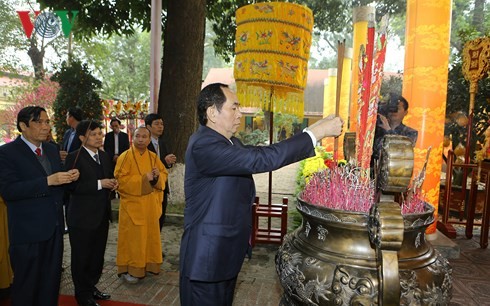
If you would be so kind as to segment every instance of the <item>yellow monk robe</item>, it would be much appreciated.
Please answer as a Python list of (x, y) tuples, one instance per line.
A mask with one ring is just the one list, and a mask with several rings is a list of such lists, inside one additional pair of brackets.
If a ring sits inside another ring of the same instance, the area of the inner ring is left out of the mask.
[(8, 233), (7, 212), (7, 208), (2, 198), (0, 196), (0, 289), (4, 289), (9, 288), (13, 280), (13, 273), (11, 267), (9, 255), (8, 251), (9, 247)]
[[(162, 252), (159, 223), (159, 219), (162, 213), (163, 191), (168, 174), (165, 167), (156, 154), (148, 150), (142, 154), (134, 146), (120, 155), (115, 168), (115, 177), (119, 183), (118, 191), (120, 196), (118, 242), (116, 263), (118, 267), (118, 274), (127, 273), (135, 277), (145, 277), (146, 271), (156, 274), (160, 272), (160, 266), (162, 262)], [(152, 186), (146, 176), (154, 167), (159, 169), (160, 175), (156, 184)]]

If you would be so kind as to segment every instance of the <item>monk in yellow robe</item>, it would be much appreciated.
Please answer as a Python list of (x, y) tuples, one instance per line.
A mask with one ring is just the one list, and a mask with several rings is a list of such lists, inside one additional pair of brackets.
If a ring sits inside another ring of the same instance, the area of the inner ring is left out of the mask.
[(132, 147), (121, 154), (117, 160), (114, 174), (119, 184), (118, 191), (120, 195), (118, 242), (116, 262), (119, 276), (129, 283), (136, 283), (148, 273), (159, 274), (162, 261), (162, 252), (159, 222), (162, 211), (161, 203), (163, 198), (165, 185), (168, 174), (165, 167), (156, 154), (148, 150), (147, 147), (151, 139), (150, 132), (146, 127), (140, 127), (135, 130)]
[(5, 203), (0, 196), (0, 258), (0, 299), (2, 298), (4, 291), (6, 294), (8, 288), (11, 286), (13, 279), (13, 273), (11, 267), (9, 253), (8, 254), (9, 246), (8, 233), (7, 212), (7, 208)]

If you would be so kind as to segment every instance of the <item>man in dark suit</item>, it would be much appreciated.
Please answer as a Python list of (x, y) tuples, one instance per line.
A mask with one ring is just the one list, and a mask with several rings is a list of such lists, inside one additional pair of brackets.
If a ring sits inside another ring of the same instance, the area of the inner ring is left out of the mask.
[(182, 237), (180, 253), (180, 300), (182, 306), (199, 305), (232, 305), (237, 277), (245, 257), (250, 250), (249, 240), (251, 235), (252, 205), (255, 194), (255, 187), (252, 174), (271, 171), (286, 165), (314, 155), (314, 147), (317, 141), (328, 136), (337, 137), (341, 132), (343, 123), (339, 117), (330, 116), (317, 122), (301, 133), (281, 142), (268, 146), (245, 146), (233, 136), (240, 124), (241, 114), (237, 97), (225, 84), (214, 83), (207, 86), (202, 90), (198, 99), (197, 111), (200, 125), (196, 133), (190, 137), (185, 157), (186, 164), (184, 185), (186, 202), (184, 214), (184, 232)]
[(70, 127), (65, 133), (63, 137), (63, 141), (61, 146), (60, 155), (63, 163), (68, 153), (75, 151), (79, 149), (81, 145), (81, 141), (76, 135), (76, 128), (79, 122), (83, 120), (83, 111), (78, 107), (70, 107), (66, 114), (66, 122)]
[(44, 108), (36, 106), (28, 106), (19, 111), (17, 118), (17, 128), (23, 134), (12, 142), (0, 147), (0, 194), (7, 204), (10, 247), (9, 252), (14, 275), (14, 279), (11, 290), (12, 306), (39, 305), (57, 305), (61, 278), (63, 243), (62, 235), (63, 225), (62, 205), (63, 189), (62, 185), (78, 180), (79, 172), (75, 169), (65, 172), (61, 172), (61, 160), (58, 150), (54, 145), (44, 142), (47, 138), (50, 128), (49, 118)]
[[(151, 141), (148, 147), (149, 150), (156, 153), (166, 168), (167, 169), (171, 168), (175, 164), (176, 160), (176, 156), (174, 154), (170, 153), (164, 141), (161, 137), (164, 131), (164, 126), (163, 119), (160, 115), (155, 113), (150, 113), (145, 118), (145, 123), (146, 127), (151, 133)], [(165, 185), (163, 202), (162, 203), (162, 214), (159, 220), (160, 232), (165, 221), (167, 205), (168, 203), (168, 194), (170, 193), (169, 184), (167, 178)]]
[(110, 125), (112, 132), (107, 133), (104, 140), (104, 149), (107, 153), (115, 165), (117, 159), (120, 154), (130, 148), (130, 146), (128, 134), (121, 131), (120, 128), (121, 123), (119, 119), (115, 118), (111, 118)]
[(104, 262), (104, 255), (108, 236), (109, 224), (111, 217), (111, 208), (110, 193), (117, 188), (118, 184), (113, 175), (113, 164), (106, 152), (97, 149), (102, 146), (103, 138), (102, 127), (100, 123), (92, 120), (82, 120), (76, 128), (77, 136), (81, 141), (82, 145), (80, 149), (69, 154), (66, 159), (65, 166), (69, 169), (78, 169), (80, 173), (79, 179), (68, 186), (70, 193), (70, 203), (67, 215), (67, 219), (71, 249), (71, 269), (75, 290), (75, 296), (79, 306), (97, 306), (95, 299), (109, 300), (110, 295), (99, 291), (96, 287), (102, 273)]

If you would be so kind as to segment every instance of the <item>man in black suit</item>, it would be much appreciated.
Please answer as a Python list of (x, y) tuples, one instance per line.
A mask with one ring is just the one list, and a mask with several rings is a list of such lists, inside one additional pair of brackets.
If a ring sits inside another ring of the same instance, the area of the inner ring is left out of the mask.
[(120, 127), (121, 123), (119, 119), (115, 118), (111, 118), (110, 125), (112, 132), (107, 133), (104, 140), (104, 149), (107, 153), (115, 165), (117, 159), (120, 154), (125, 151), (130, 147), (128, 134), (120, 131)]
[(81, 141), (76, 135), (76, 128), (79, 122), (83, 120), (83, 111), (78, 107), (72, 107), (67, 110), (66, 116), (66, 121), (70, 128), (64, 133), (63, 140), (60, 152), (61, 160), (62, 158), (63, 163), (68, 153), (75, 151), (79, 149), (81, 145)]
[(110, 193), (119, 186), (114, 178), (113, 171), (113, 164), (106, 152), (97, 149), (102, 146), (103, 136), (101, 123), (90, 120), (84, 120), (79, 123), (76, 129), (77, 136), (83, 145), (80, 149), (69, 154), (66, 159), (65, 166), (69, 169), (78, 169), (80, 176), (78, 180), (67, 187), (70, 191), (69, 207), (67, 215), (67, 220), (71, 250), (71, 269), (75, 290), (75, 296), (79, 306), (97, 306), (95, 299), (109, 300), (110, 295), (99, 291), (96, 287), (102, 273), (105, 252), (111, 215), (111, 208)]
[(184, 232), (182, 238), (180, 253), (180, 300), (182, 306), (205, 305), (232, 305), (237, 278), (245, 257), (251, 247), (249, 241), (251, 234), (252, 206), (255, 195), (255, 185), (251, 174), (275, 170), (286, 165), (314, 155), (316, 141), (329, 136), (337, 137), (341, 132), (343, 123), (339, 117), (329, 116), (318, 121), (303, 132), (281, 142), (267, 146), (244, 146), (234, 135), (240, 125), (241, 114), (237, 95), (224, 84), (214, 83), (205, 87), (199, 95), (197, 107), (200, 126), (190, 138), (185, 157), (186, 164), (184, 184), (186, 203), (184, 214)]
[(19, 111), (17, 118), (17, 128), (23, 134), (12, 142), (0, 147), (0, 194), (7, 204), (10, 247), (9, 252), (13, 271), (15, 275), (11, 290), (12, 306), (39, 305), (58, 305), (58, 300), (61, 276), (63, 245), (62, 233), (63, 229), (62, 200), (64, 191), (62, 185), (76, 181), (80, 175), (77, 169), (62, 172), (60, 155), (56, 147), (46, 141), (50, 128), (49, 118), (44, 108), (37, 106), (28, 106)]
[[(169, 152), (164, 141), (161, 137), (163, 135), (164, 127), (163, 119), (160, 115), (155, 113), (150, 113), (145, 118), (145, 123), (146, 127), (151, 133), (151, 140), (148, 149), (153, 152), (155, 152), (162, 162), (167, 169), (171, 168), (175, 164), (176, 160), (176, 156)], [(164, 196), (162, 204), (162, 214), (159, 220), (160, 230), (161, 230), (165, 221), (166, 212), (168, 201), (169, 188), (168, 179), (165, 184)]]

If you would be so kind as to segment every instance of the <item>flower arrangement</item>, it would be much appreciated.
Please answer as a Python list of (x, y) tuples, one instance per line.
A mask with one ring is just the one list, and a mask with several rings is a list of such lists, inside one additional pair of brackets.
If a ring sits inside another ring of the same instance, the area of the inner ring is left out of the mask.
[(104, 114), (106, 118), (110, 118), (115, 117), (122, 119), (144, 119), (148, 112), (149, 107), (147, 101), (143, 101), (139, 100), (134, 102), (130, 101), (125, 102), (120, 100), (116, 101), (112, 100), (102, 100), (101, 102), (103, 106)]

